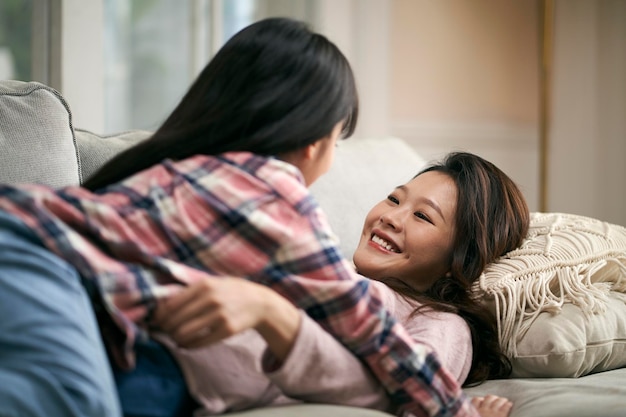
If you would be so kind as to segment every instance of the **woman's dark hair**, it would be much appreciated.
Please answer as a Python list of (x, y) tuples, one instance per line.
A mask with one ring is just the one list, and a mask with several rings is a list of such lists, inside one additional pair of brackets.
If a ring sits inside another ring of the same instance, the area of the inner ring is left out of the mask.
[(419, 292), (399, 284), (394, 284), (394, 289), (408, 297), (416, 299), (424, 304), (416, 310), (431, 309), (457, 313), (466, 321), (472, 334), (473, 350), (472, 366), (465, 385), (476, 385), (487, 379), (495, 379), (509, 376), (511, 372), (511, 363), (501, 350), (495, 319), (483, 304), (472, 295), (471, 286), (480, 276), (486, 266), (508, 252), (518, 247), (526, 236), (529, 225), (529, 211), (523, 194), (514, 182), (503, 172), (493, 164), (474, 154), (463, 152), (454, 152), (447, 155), (441, 163), (430, 165), (416, 175), (434, 171), (443, 173), (453, 179), (458, 191), (453, 248), (450, 274), (437, 280), (426, 292)]
[(358, 114), (358, 98), (353, 72), (345, 57), (335, 45), (322, 35), (313, 32), (302, 22), (286, 18), (270, 18), (253, 23), (236, 34), (223, 46), (203, 70), (173, 112), (149, 139), (123, 152), (106, 164), (92, 177), (83, 184), (87, 188), (93, 190), (121, 180), (166, 159), (180, 160), (197, 154), (214, 155), (230, 151), (246, 151), (262, 155), (272, 156), (302, 148), (330, 134), (336, 123), (343, 122), (343, 137), (349, 137), (354, 131)]

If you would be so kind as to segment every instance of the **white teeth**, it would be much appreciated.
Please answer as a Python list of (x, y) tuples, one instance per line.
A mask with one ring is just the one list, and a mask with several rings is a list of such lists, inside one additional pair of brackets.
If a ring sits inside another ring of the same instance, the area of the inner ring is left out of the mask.
[(397, 253), (399, 252), (394, 246), (387, 241), (376, 235), (373, 235), (371, 239), (373, 242), (379, 245), (389, 251)]

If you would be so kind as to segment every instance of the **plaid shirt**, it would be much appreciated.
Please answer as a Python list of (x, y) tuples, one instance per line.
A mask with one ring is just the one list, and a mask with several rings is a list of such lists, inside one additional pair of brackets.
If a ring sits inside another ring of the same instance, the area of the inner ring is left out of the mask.
[(241, 276), (269, 286), (293, 302), (366, 362), (399, 406), (399, 411), (419, 416), (478, 416), (454, 378), (440, 364), (436, 355), (426, 346), (416, 344), (383, 307), (375, 287), (359, 276), (340, 254), (336, 240), (323, 213), (308, 191), (298, 170), (293, 166), (275, 159), (239, 152), (214, 157), (197, 156), (178, 162), (167, 161), (94, 193), (78, 186), (55, 190), (39, 185), (0, 186), (0, 208), (21, 218), (42, 240), (45, 246), (77, 268), (93, 298), (104, 339), (119, 365), (128, 368), (134, 365), (133, 344), (137, 337), (146, 337), (145, 323), (157, 299), (194, 280), (217, 275)]

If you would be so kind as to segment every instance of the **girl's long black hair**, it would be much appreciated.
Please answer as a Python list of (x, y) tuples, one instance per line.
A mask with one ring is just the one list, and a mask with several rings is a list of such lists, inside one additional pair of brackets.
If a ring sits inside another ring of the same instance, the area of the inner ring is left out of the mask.
[(113, 158), (82, 186), (94, 190), (118, 181), (167, 159), (180, 160), (197, 154), (214, 155), (229, 151), (244, 151), (270, 156), (299, 149), (329, 135), (337, 123), (344, 122), (343, 138), (350, 136), (354, 131), (358, 114), (358, 98), (353, 72), (346, 58), (335, 45), (322, 35), (313, 32), (302, 22), (286, 18), (269, 18), (252, 24), (234, 35), (218, 52), (202, 71), (176, 108), (150, 138)]

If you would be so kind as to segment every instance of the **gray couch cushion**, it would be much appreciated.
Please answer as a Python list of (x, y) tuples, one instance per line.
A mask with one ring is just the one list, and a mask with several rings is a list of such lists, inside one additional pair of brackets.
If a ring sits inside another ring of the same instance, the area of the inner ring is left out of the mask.
[(373, 206), (381, 200), (386, 198), (395, 187), (408, 181), (427, 163), (417, 152), (401, 139), (392, 137), (385, 138), (353, 138), (339, 142), (332, 168), (311, 186), (311, 191), (328, 217), (332, 228), (339, 237), (341, 251), (347, 259), (351, 259), (359, 240), (365, 216)]
[(276, 406), (256, 409), (239, 412), (224, 414), (224, 416), (233, 417), (317, 417), (321, 416), (332, 417), (392, 417), (393, 415), (377, 410), (354, 407), (338, 405), (312, 404), (298, 404), (290, 405)]
[(42, 84), (34, 82), (10, 81), (0, 81), (0, 181), (4, 183), (39, 183), (56, 187), (80, 183), (79, 162), (73, 134), (71, 113), (68, 104), (56, 90)]
[(123, 132), (113, 135), (99, 135), (89, 131), (80, 129), (75, 129), (76, 141), (78, 149), (82, 179), (84, 181), (90, 177), (107, 161), (120, 152), (145, 139), (153, 132), (138, 130)]

